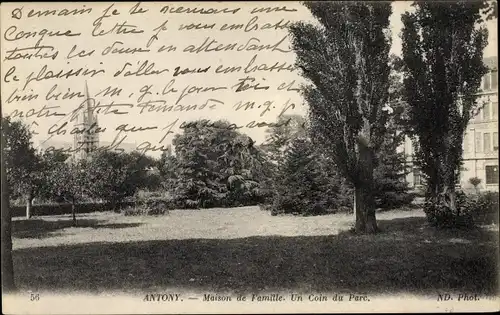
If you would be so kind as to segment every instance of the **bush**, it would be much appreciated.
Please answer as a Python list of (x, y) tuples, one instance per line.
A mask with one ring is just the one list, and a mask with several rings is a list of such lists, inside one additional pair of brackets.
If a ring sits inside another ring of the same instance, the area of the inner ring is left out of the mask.
[(145, 183), (148, 177), (147, 166), (143, 161), (143, 157), (134, 153), (120, 153), (109, 151), (97, 151), (92, 154), (90, 159), (84, 164), (85, 183), (86, 193), (91, 197), (104, 200), (114, 205), (119, 203), (135, 194), (138, 189), (145, 188)]
[(471, 208), (471, 212), (475, 223), (478, 224), (489, 224), (498, 223), (499, 196), (499, 192), (483, 192), (485, 193), (470, 195), (469, 198), (475, 201), (473, 202), (469, 202)]
[(376, 196), (376, 204), (377, 208), (387, 209), (387, 210), (404, 207), (405, 206), (411, 205), (415, 198), (415, 194), (409, 192), (403, 191), (385, 191)]
[[(60, 215), (71, 214), (71, 204), (67, 203), (52, 203), (48, 204), (36, 204), (32, 206), (32, 216)], [(112, 205), (108, 203), (96, 202), (87, 202), (83, 203), (79, 203), (75, 205), (75, 210), (77, 214), (80, 214), (96, 212), (104, 212), (112, 210)], [(24, 204), (19, 206), (11, 206), (12, 217), (23, 217), (26, 213), (26, 208)], [(124, 208), (129, 208), (134, 206), (135, 202), (122, 202), (117, 206)]]
[(473, 177), (469, 178), (469, 184), (471, 184), (474, 188), (478, 189), (477, 188), (481, 183), (481, 179), (476, 177)]
[(172, 203), (170, 199), (160, 198), (162, 197), (156, 198), (145, 198), (137, 197), (134, 205), (126, 208), (121, 212), (126, 216), (148, 215), (152, 216), (153, 215), (164, 215), (169, 213), (169, 209), (172, 209)]
[(468, 195), (461, 191), (456, 191), (456, 199), (457, 209), (454, 213), (448, 206), (444, 195), (437, 198), (427, 199), (424, 205), (424, 210), (431, 225), (442, 228), (470, 228), (476, 225), (481, 224), (493, 223), (498, 222), (498, 193), (489, 192), (481, 194), (476, 194)]
[(287, 196), (277, 194), (275, 197), (271, 206), (271, 215), (276, 216), (274, 215), (287, 214), (298, 214), (302, 212), (301, 206), (299, 202), (298, 203), (298, 198), (294, 198)]

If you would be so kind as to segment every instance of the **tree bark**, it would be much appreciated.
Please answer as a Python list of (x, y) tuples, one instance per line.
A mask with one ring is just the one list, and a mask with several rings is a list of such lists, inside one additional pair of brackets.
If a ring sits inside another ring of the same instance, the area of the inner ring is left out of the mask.
[(356, 216), (357, 218), (356, 209), (356, 187), (354, 187), (353, 202), (353, 212), (354, 220), (356, 223)]
[(355, 191), (356, 222), (355, 229), (356, 233), (364, 234), (367, 233), (375, 233), (378, 231), (375, 214), (375, 202), (373, 192), (373, 172), (374, 168), (373, 163), (373, 152), (369, 145), (368, 138), (369, 140), (369, 125), (365, 122), (364, 130), (358, 140), (357, 146), (358, 150), (358, 181), (354, 183)]
[(32, 211), (33, 194), (31, 193), (29, 193), (27, 197), (26, 204), (26, 219), (30, 219), (32, 216)]
[(76, 213), (75, 200), (72, 200), (71, 210), (72, 214), (72, 220), (73, 222), (72, 221), (73, 226), (77, 227)]
[(456, 202), (456, 191), (454, 185), (450, 186), (444, 186), (441, 193), (443, 200), (443, 201), (448, 209), (452, 214), (458, 214), (458, 208)]
[(5, 159), (4, 148), (5, 144), (5, 140), (2, 135), (1, 140), (1, 217), (1, 268), (2, 288), (3, 292), (8, 293), (16, 290), (14, 279), (14, 275), (12, 255), (12, 225), (11, 212), (9, 198), (9, 188), (7, 185), (7, 181)]
[(355, 232), (361, 234), (369, 234), (376, 233), (378, 229), (376, 221), (374, 201), (372, 189), (368, 186), (361, 185), (355, 188), (356, 219)]

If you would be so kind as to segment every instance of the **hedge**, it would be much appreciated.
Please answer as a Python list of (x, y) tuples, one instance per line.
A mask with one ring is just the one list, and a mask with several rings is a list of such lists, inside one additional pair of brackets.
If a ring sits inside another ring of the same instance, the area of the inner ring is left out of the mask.
[[(32, 216), (57, 215), (71, 214), (71, 204), (64, 203), (59, 204), (53, 203), (55, 204), (36, 204), (32, 206), (31, 211)], [(76, 213), (84, 213), (99, 212), (110, 211), (112, 210), (110, 205), (106, 203), (84, 203), (76, 205)], [(26, 215), (26, 206), (24, 205), (22, 206), (18, 205), (16, 206), (11, 206), (11, 211), (12, 217), (22, 217)], [(123, 207), (129, 206), (133, 206), (135, 202), (124, 202), (120, 205)]]

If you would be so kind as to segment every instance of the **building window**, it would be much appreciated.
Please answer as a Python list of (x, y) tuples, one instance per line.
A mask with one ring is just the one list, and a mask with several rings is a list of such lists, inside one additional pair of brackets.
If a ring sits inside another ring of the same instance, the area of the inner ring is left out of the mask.
[(498, 184), (499, 182), (499, 178), (498, 165), (495, 165), (491, 166), (485, 166), (486, 176), (486, 184)]
[(486, 121), (490, 120), (490, 103), (488, 102), (489, 103), (485, 103), (485, 104), (482, 111), (483, 115), (483, 119)]
[(475, 152), (478, 153), (482, 152), (481, 149), (481, 134), (480, 132), (476, 132), (475, 137)]
[(490, 133), (484, 133), (483, 136), (483, 149), (485, 153), (487, 153), (491, 152), (491, 142)]
[(493, 132), (493, 149), (494, 151), (498, 151), (498, 132)]
[(491, 102), (492, 112), (492, 119), (497, 120), (498, 120), (498, 102), (493, 102), (492, 104)]
[(420, 170), (418, 168), (414, 168), (413, 171), (414, 182), (414, 186), (418, 186), (422, 185)]

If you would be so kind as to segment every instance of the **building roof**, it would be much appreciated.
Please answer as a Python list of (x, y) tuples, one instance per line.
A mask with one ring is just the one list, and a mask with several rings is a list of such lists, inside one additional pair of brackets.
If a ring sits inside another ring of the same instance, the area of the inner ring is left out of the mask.
[(483, 61), (485, 65), (490, 71), (494, 71), (498, 70), (498, 61), (497, 56), (494, 56), (485, 58), (484, 59)]

